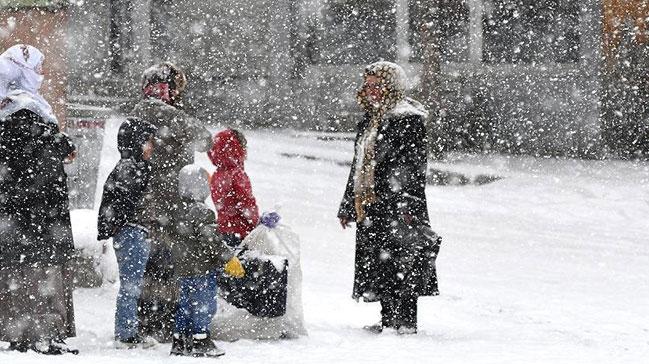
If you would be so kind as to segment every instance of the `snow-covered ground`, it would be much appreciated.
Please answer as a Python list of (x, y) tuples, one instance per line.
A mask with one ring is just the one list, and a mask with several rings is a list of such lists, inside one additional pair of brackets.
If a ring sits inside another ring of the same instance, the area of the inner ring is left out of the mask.
[[(357, 303), (350, 298), (353, 272), (354, 230), (342, 231), (335, 216), (349, 169), (343, 165), (352, 159), (351, 141), (317, 139), (315, 134), (286, 131), (250, 131), (248, 169), (261, 210), (278, 207), (284, 222), (301, 235), (304, 309), (309, 336), (297, 340), (218, 342), (228, 353), (218, 361), (238, 363), (355, 363), (647, 363), (649, 350), (649, 163), (560, 160), (519, 157), (454, 155), (448, 161), (431, 163), (431, 167), (472, 176), (485, 173), (504, 177), (494, 183), (483, 185), (428, 187), (427, 193), (433, 227), (444, 239), (438, 263), (441, 296), (420, 298), (419, 335), (402, 337), (390, 332), (377, 336), (362, 331), (361, 326), (378, 321), (379, 304)], [(75, 299), (78, 337), (68, 340), (82, 351), (79, 356), (50, 357), (0, 352), (0, 363), (195, 363), (213, 361), (168, 356), (168, 344), (152, 350), (118, 351), (112, 348), (114, 304), (117, 286), (109, 283), (100, 289), (77, 289)], [(118, 157), (115, 146), (116, 126), (109, 125), (100, 176), (101, 184)], [(92, 231), (95, 217), (76, 213), (75, 229)], [(198, 162), (212, 171), (206, 156), (199, 156)]]

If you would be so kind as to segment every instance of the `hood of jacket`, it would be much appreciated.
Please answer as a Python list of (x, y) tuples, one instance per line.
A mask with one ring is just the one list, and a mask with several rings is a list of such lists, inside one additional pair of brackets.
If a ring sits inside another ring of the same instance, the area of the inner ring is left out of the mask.
[(137, 118), (131, 117), (124, 121), (120, 127), (118, 133), (118, 141), (117, 139), (118, 149), (122, 158), (133, 158), (139, 161), (143, 160), (143, 146), (151, 137), (155, 135), (157, 128), (150, 123)]
[(203, 203), (210, 195), (209, 180), (209, 174), (205, 169), (195, 164), (185, 166), (181, 169), (178, 175), (178, 186), (180, 197)]
[(158, 99), (172, 106), (181, 106), (181, 94), (185, 88), (187, 83), (187, 79), (185, 74), (181, 69), (171, 62), (164, 62), (152, 66), (145, 70), (142, 75), (142, 82), (141, 87), (145, 98), (153, 98)]
[(216, 168), (219, 169), (242, 168), (246, 157), (246, 151), (241, 144), (234, 131), (230, 129), (227, 129), (216, 134), (213, 140), (213, 145), (208, 154), (208, 156)]

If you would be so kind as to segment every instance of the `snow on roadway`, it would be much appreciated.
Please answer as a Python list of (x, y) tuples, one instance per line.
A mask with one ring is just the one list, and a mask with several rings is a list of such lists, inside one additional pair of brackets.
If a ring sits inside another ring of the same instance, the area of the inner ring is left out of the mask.
[[(420, 298), (418, 336), (401, 337), (389, 332), (376, 336), (364, 332), (360, 327), (379, 320), (379, 305), (358, 303), (350, 299), (353, 273), (354, 232), (341, 230), (335, 217), (348, 173), (347, 163), (352, 159), (352, 143), (298, 131), (248, 131), (249, 159), (246, 166), (262, 211), (278, 207), (284, 222), (301, 235), (304, 309), (309, 336), (296, 340), (218, 342), (228, 353), (220, 359), (204, 359), (169, 357), (169, 344), (150, 350), (119, 351), (112, 348), (114, 304), (117, 286), (109, 283), (98, 289), (80, 289), (75, 292), (77, 337), (68, 341), (82, 350), (80, 356), (49, 357), (0, 351), (0, 363), (198, 363), (212, 361), (246, 363), (645, 363), (649, 354), (649, 164), (611, 161), (579, 161), (520, 157), (451, 155), (447, 161), (430, 163), (431, 167), (471, 175), (490, 173), (504, 178), (482, 186), (428, 186), (427, 191), (432, 226), (444, 239), (438, 262), (441, 297)], [(99, 180), (101, 185), (118, 157), (115, 145), (117, 124), (109, 123)], [(93, 236), (96, 215), (75, 213), (75, 230), (88, 240)], [(200, 155), (196, 161), (213, 171), (206, 157)], [(93, 241), (78, 241), (78, 245), (92, 245)]]

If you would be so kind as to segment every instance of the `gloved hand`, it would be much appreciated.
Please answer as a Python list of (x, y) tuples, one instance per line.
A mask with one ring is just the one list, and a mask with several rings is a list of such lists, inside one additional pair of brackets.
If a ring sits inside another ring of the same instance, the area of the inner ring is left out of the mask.
[(281, 218), (279, 214), (277, 212), (273, 211), (271, 212), (264, 212), (261, 217), (260, 220), (261, 224), (271, 229), (276, 227)]
[(223, 242), (229, 247), (235, 249), (239, 248), (242, 244), (242, 240), (238, 235), (234, 234), (223, 234), (222, 237)]
[(354, 220), (350, 217), (346, 216), (339, 216), (339, 220), (341, 225), (343, 229), (345, 229), (351, 226), (351, 222)]
[(239, 259), (235, 256), (230, 259), (225, 265), (224, 271), (229, 275), (236, 278), (240, 278), (244, 277), (245, 273), (245, 272), (244, 268)]

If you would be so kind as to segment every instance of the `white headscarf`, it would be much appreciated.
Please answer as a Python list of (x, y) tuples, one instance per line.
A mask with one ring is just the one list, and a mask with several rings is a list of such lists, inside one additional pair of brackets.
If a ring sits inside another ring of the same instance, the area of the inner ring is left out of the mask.
[(44, 54), (32, 45), (18, 44), (11, 47), (0, 55), (0, 100), (4, 100), (0, 105), (0, 118), (3, 118), (21, 109), (28, 109), (38, 114), (48, 121), (56, 122), (56, 118), (49, 103), (39, 94), (39, 90), (43, 82), (42, 66), (44, 59)]

